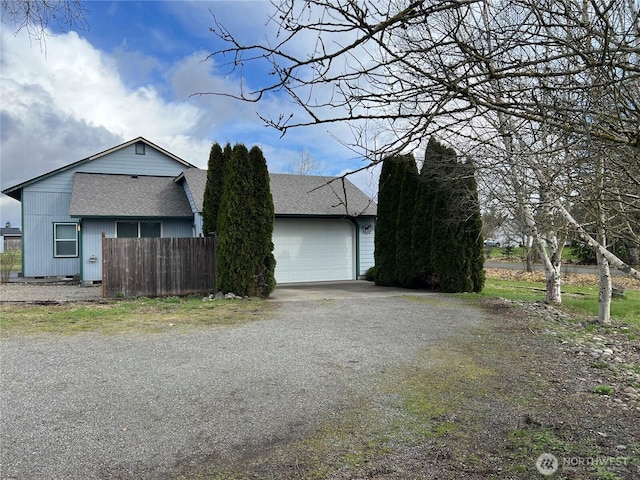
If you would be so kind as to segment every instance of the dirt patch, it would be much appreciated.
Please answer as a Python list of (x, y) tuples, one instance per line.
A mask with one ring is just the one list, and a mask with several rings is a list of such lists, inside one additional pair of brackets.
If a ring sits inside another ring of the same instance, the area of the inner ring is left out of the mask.
[(51, 304), (85, 301), (92, 301), (96, 302), (102, 300), (101, 295), (102, 290), (100, 285), (80, 286), (76, 284), (60, 283), (24, 283), (12, 282), (0, 284), (0, 303), (28, 303)]

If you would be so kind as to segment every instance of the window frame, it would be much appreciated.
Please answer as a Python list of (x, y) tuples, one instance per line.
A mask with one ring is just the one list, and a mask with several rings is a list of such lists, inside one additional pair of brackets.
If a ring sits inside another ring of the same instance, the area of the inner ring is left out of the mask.
[[(75, 222), (53, 222), (53, 254), (54, 258), (79, 258), (79, 223)], [(74, 239), (58, 238), (58, 226), (74, 226), (75, 237)], [(58, 246), (60, 242), (72, 243), (72, 241), (75, 245), (75, 254), (58, 254)]]
[[(162, 238), (163, 234), (163, 222), (158, 220), (135, 220), (129, 221), (125, 220), (115, 221), (115, 237), (118, 238)], [(135, 223), (137, 226), (137, 237), (118, 237), (118, 224), (123, 223), (131, 224)], [(151, 223), (159, 225), (159, 237), (141, 237), (141, 223)]]
[(146, 155), (146, 144), (143, 142), (136, 142), (135, 145), (135, 154), (138, 155)]

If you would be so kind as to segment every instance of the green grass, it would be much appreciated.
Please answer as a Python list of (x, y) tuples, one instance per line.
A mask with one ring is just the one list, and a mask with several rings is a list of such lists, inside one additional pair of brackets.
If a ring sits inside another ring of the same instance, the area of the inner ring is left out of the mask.
[(594, 393), (598, 394), (599, 395), (610, 395), (614, 392), (614, 388), (608, 385), (599, 385), (594, 388)]
[(0, 305), (0, 330), (3, 336), (11, 335), (47, 333), (72, 334), (89, 331), (110, 334), (134, 332), (159, 332), (171, 329), (199, 326), (226, 326), (242, 324), (252, 320), (266, 318), (273, 309), (273, 304), (259, 300), (224, 300), (203, 302), (200, 297), (191, 297), (185, 298), (170, 297), (162, 299), (142, 298), (124, 301), (113, 301), (105, 303), (72, 303), (57, 305)]
[[(504, 247), (500, 247), (498, 248), (495, 247), (491, 248), (485, 248), (485, 255), (492, 260), (508, 260), (518, 262), (523, 258), (524, 250), (522, 247), (513, 247), (510, 252)], [(575, 255), (570, 247), (564, 247), (562, 253), (562, 259), (566, 262), (570, 261), (574, 262), (578, 262), (580, 259)]]
[[(541, 282), (506, 280), (487, 278), (484, 290), (478, 295), (484, 297), (501, 297), (510, 300), (535, 301), (545, 301), (545, 284)], [(598, 286), (584, 286), (562, 285), (562, 308), (574, 314), (588, 318), (598, 318)], [(611, 316), (616, 322), (632, 324), (640, 328), (640, 290), (626, 290), (623, 297), (612, 299), (611, 310)]]

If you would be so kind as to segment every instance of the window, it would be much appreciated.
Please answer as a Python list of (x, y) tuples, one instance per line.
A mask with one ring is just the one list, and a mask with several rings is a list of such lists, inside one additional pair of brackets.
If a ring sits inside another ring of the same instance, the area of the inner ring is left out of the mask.
[(78, 223), (54, 223), (54, 257), (78, 257)]
[(161, 226), (160, 222), (140, 222), (140, 238), (157, 238), (161, 237)]
[(119, 238), (157, 238), (161, 237), (161, 222), (116, 222), (116, 236)]
[(137, 142), (135, 145), (135, 153), (138, 155), (145, 155), (145, 144), (141, 142)]
[(138, 238), (138, 222), (117, 222), (116, 235), (119, 238)]

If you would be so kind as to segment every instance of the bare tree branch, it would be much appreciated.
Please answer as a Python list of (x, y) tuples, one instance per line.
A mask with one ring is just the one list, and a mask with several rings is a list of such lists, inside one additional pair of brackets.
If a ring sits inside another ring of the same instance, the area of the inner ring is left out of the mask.
[(89, 11), (83, 0), (1, 0), (2, 18), (3, 23), (12, 23), (16, 29), (16, 33), (24, 29), (28, 32), (30, 38), (39, 42), (43, 49), (46, 42), (47, 28), (54, 24), (63, 30), (69, 30), (73, 28), (84, 30), (89, 29), (86, 17)]

